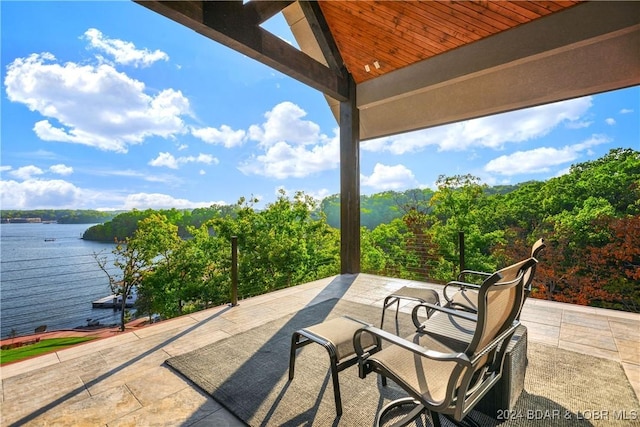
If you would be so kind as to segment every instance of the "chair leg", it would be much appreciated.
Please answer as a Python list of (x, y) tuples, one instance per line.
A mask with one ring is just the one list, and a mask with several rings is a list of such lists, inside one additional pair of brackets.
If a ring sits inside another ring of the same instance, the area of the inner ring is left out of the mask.
[(289, 381), (293, 380), (294, 376), (295, 368), (295, 362), (298, 346), (298, 342), (300, 335), (295, 331), (292, 335), (290, 351), (289, 370)]
[(439, 414), (431, 411), (428, 411), (434, 427), (441, 427), (441, 423)]
[(378, 413), (376, 417), (375, 424), (376, 427), (380, 427), (385, 415), (392, 410), (398, 407), (406, 405), (411, 405), (416, 406), (411, 411), (401, 419), (392, 425), (391, 427), (401, 427), (409, 425), (421, 415), (424, 413), (428, 412), (427, 408), (415, 399), (411, 397), (407, 397), (392, 401), (383, 407)]
[(339, 382), (337, 365), (337, 361), (334, 356), (330, 354), (331, 375), (332, 377), (334, 393), (334, 397), (336, 409), (337, 417), (340, 417), (342, 414), (342, 409), (340, 387)]
[[(384, 323), (385, 315), (387, 308), (391, 305), (396, 301), (397, 301), (397, 298), (396, 298), (392, 296), (387, 296), (384, 301), (383, 304), (383, 309), (381, 319), (380, 329), (383, 329)], [(390, 304), (389, 300), (393, 298), (395, 298)]]

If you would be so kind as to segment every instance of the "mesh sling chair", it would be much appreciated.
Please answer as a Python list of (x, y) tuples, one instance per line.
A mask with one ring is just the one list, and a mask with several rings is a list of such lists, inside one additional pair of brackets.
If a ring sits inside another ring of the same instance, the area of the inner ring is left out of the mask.
[[(485, 279), (478, 291), (478, 314), (438, 307), (452, 315), (473, 323), (474, 327), (471, 340), (461, 352), (428, 334), (418, 331), (405, 339), (371, 326), (361, 328), (354, 334), (354, 346), (359, 358), (359, 376), (364, 379), (369, 373), (376, 373), (391, 379), (408, 393), (408, 397), (391, 402), (380, 410), (376, 418), (376, 425), (380, 426), (385, 421), (385, 416), (401, 406), (413, 404), (413, 408), (396, 426), (406, 425), (423, 414), (431, 415), (434, 425), (440, 425), (439, 413), (456, 422), (461, 422), (488, 391), (500, 380), (507, 345), (502, 345), (510, 340), (519, 324), (517, 317), (524, 294), (524, 271), (537, 262), (533, 257), (518, 266), (516, 277), (506, 277), (498, 271)], [(371, 334), (385, 342), (383, 349), (374, 354), (366, 353), (366, 334)], [(413, 313), (420, 309), (419, 305), (414, 308)]]
[[(443, 289), (443, 294), (446, 306), (475, 313), (477, 310), (477, 290), (481, 285), (465, 282), (464, 279), (468, 276), (474, 276), (484, 278), (490, 277), (492, 273), (469, 270), (462, 270), (455, 281), (448, 282)], [(531, 292), (533, 279), (535, 273), (536, 263), (525, 273), (524, 281), (525, 295), (525, 300)], [(541, 238), (533, 244), (531, 251), (531, 257), (539, 259), (540, 253), (546, 246), (545, 239)]]

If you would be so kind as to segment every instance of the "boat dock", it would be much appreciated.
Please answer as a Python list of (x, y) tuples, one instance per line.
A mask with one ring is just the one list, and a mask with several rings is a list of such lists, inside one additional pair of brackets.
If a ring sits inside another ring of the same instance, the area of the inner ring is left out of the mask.
[[(92, 308), (113, 308), (117, 309), (121, 307), (121, 297), (118, 295), (112, 295), (105, 297), (101, 298), (92, 302)], [(135, 300), (136, 299), (131, 296), (128, 297), (125, 307), (130, 308), (134, 306)]]

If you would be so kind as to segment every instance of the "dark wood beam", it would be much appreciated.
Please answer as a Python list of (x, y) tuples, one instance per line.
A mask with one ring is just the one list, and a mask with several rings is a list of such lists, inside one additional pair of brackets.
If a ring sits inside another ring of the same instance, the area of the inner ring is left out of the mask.
[(255, 23), (258, 25), (268, 20), (272, 17), (279, 13), (286, 7), (295, 1), (293, 0), (278, 1), (256, 0), (252, 0), (242, 6), (248, 16), (256, 16)]
[(252, 58), (340, 101), (348, 100), (348, 84), (346, 79), (334, 71), (259, 26), (259, 16), (254, 9), (244, 9), (243, 1), (136, 1), (141, 5), (175, 21), (209, 38)]
[(360, 193), (359, 130), (360, 126), (359, 119), (359, 111), (356, 104), (356, 84), (349, 74), (350, 83), (349, 100), (340, 103), (340, 204), (341, 260), (341, 274), (354, 274), (360, 272)]
[(346, 75), (346, 68), (336, 43), (334, 39), (320, 7), (317, 1), (313, 1), (301, 0), (299, 4), (307, 20), (317, 42), (329, 67), (333, 70), (341, 75)]

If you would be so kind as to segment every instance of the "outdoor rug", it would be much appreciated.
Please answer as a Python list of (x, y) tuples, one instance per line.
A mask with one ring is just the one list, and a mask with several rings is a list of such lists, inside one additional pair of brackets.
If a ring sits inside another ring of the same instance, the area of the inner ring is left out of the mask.
[[(339, 373), (344, 415), (337, 419), (327, 351), (321, 345), (311, 344), (298, 351), (294, 381), (288, 382), (288, 367), (291, 336), (295, 330), (339, 316), (346, 315), (376, 324), (380, 317), (382, 308), (333, 299), (309, 307), (249, 331), (168, 360), (167, 364), (191, 381), (250, 426), (373, 426), (377, 411), (385, 404), (406, 394), (390, 380), (385, 388), (375, 374), (360, 380), (355, 366)], [(481, 425), (521, 426), (640, 425), (640, 405), (620, 365), (616, 362), (529, 342), (525, 389), (513, 410), (502, 414), (502, 420), (495, 420), (475, 411), (470, 416)], [(411, 322), (409, 316), (400, 316), (401, 335), (411, 334)], [(391, 310), (384, 329), (396, 331)], [(431, 423), (423, 420), (421, 425)]]

